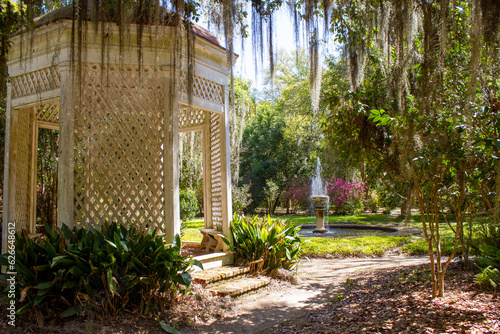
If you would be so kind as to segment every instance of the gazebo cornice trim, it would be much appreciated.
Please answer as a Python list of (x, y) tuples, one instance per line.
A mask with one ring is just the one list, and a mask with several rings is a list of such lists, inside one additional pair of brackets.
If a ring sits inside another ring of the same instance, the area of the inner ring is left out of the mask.
[(188, 96), (185, 92), (180, 95), (180, 99), (179, 103), (189, 107), (202, 109), (205, 110), (218, 113), (219, 114), (223, 114), (224, 112), (224, 105), (195, 96), (192, 96), (192, 102), (190, 105), (188, 102)]
[[(35, 18), (35, 29), (55, 22), (68, 20), (68, 21), (72, 22), (73, 18), (73, 8), (71, 5), (58, 9), (54, 10), (39, 17)], [(192, 23), (193, 30), (196, 36), (198, 36), (212, 45), (217, 47), (227, 52), (227, 50), (222, 44), (217, 37), (216, 37), (206, 29), (202, 27), (195, 23)], [(170, 15), (176, 15), (175, 13), (163, 7), (163, 15), (166, 17)], [(167, 18), (165, 23), (161, 24), (161, 26), (168, 27), (175, 27), (175, 25), (169, 23)], [(134, 22), (130, 22), (130, 26), (138, 27), (138, 24)], [(109, 21), (108, 24), (115, 25), (117, 28), (116, 22)], [(144, 26), (154, 26), (154, 24), (146, 23), (145, 22)], [(86, 21), (91, 22), (90, 19)]]
[(12, 108), (25, 107), (30, 107), (42, 104), (47, 102), (56, 100), (60, 99), (60, 89), (58, 88), (34, 94), (27, 95), (15, 98), (12, 98), (11, 102)]
[[(44, 35), (59, 32), (59, 36), (63, 36), (65, 31), (69, 32), (72, 28), (72, 21), (65, 19), (66, 20), (61, 20), (42, 26), (34, 31), (34, 35), (28, 35), (25, 33), (15, 35), (12, 40), (14, 45), (20, 45), (21, 39), (33, 38), (35, 39), (44, 37)], [(195, 40), (195, 47), (197, 51), (223, 59), (227, 59), (227, 50), (214, 44), (203, 38)], [(52, 53), (56, 50), (63, 49), (71, 47), (71, 41), (62, 39), (64, 40), (59, 43), (56, 42), (48, 48), (30, 54), (28, 58), (35, 58), (41, 55)], [(230, 69), (223, 71), (218, 67), (215, 67), (208, 62), (196, 57), (195, 62), (216, 70), (220, 73), (226, 75)], [(100, 49), (102, 46), (96, 43), (87, 42), (87, 51)], [(151, 52), (155, 49), (155, 46), (143, 44), (144, 53)], [(16, 57), (12, 57), (8, 62), (9, 66), (15, 65), (18, 62), (23, 61)], [(105, 47), (114, 52), (119, 52), (119, 45), (112, 44)], [(137, 24), (132, 24), (130, 28), (130, 34), (137, 33)], [(147, 39), (153, 34), (146, 31), (143, 34), (143, 39)], [(112, 28), (114, 32), (118, 33), (118, 26), (114, 25)], [(94, 33), (92, 26), (89, 25), (90, 33)], [(234, 62), (238, 57), (235, 53)], [(132, 43), (129, 47), (136, 47)], [(165, 27), (168, 29), (173, 29), (173, 27)]]

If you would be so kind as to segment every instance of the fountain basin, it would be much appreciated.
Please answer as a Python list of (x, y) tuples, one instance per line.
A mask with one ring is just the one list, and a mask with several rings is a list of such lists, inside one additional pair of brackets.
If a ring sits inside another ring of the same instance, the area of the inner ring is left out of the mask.
[(314, 195), (310, 197), (316, 202), (319, 203), (323, 203), (327, 201), (328, 197), (329, 196), (323, 195)]
[(308, 224), (302, 225), (299, 234), (303, 237), (315, 237), (338, 238), (347, 238), (369, 236), (400, 236), (404, 235), (417, 234), (422, 232), (421, 229), (401, 226), (391, 226), (371, 225), (359, 224), (337, 223), (335, 224), (330, 224), (327, 229), (326, 227), (324, 232), (316, 232), (316, 225)]

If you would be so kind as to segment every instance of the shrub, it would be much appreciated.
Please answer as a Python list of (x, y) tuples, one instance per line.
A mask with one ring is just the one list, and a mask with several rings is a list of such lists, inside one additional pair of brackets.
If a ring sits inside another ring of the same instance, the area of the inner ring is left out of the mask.
[(483, 266), (489, 266), (497, 268), (500, 268), (500, 224), (493, 222), (489, 220), (479, 220), (479, 224), (476, 228), (476, 233), (477, 237), (475, 240), (476, 246), (480, 253), (480, 255), (476, 260)]
[(283, 197), (285, 201), (289, 201), (291, 206), (294, 210), (297, 209), (306, 210), (310, 207), (311, 185), (311, 180), (307, 179), (301, 179), (297, 178), (288, 181), (286, 187)]
[(225, 242), (230, 246), (230, 250), (234, 252), (235, 257), (238, 262), (247, 263), (263, 259), (263, 269), (269, 273), (273, 270), (279, 268), (290, 269), (294, 269), (299, 260), (299, 255), (301, 247), (301, 240), (298, 234), (300, 228), (294, 223), (281, 219), (261, 218), (257, 216), (248, 217), (235, 215), (231, 227), (234, 242), (232, 246), (226, 238)]
[(241, 187), (232, 186), (232, 205), (234, 213), (239, 214), (243, 214), (243, 213), (248, 206), (252, 201), (251, 195), (250, 192), (250, 185), (248, 184)]
[(365, 190), (365, 186), (363, 182), (358, 180), (348, 181), (338, 178), (336, 179), (331, 179), (327, 181), (327, 192), (330, 199), (330, 208), (336, 215), (353, 215), (362, 212), (364, 208), (363, 203), (364, 194)]
[[(16, 261), (15, 268), (17, 273), (16, 286), (17, 297), (23, 305), (17, 313), (23, 313), (33, 308), (46, 313), (50, 311), (62, 312), (61, 316), (70, 316), (90, 309), (107, 314), (115, 314), (125, 309), (135, 312), (148, 313), (156, 313), (169, 305), (179, 293), (186, 293), (192, 281), (188, 269), (194, 265), (202, 266), (199, 262), (180, 254), (180, 238), (176, 235), (174, 244), (170, 245), (165, 244), (163, 237), (154, 230), (140, 231), (133, 224), (130, 228), (106, 223), (99, 230), (79, 228), (70, 229), (64, 225), (61, 229), (53, 229), (47, 225), (45, 236), (34, 240), (29, 237), (26, 230), (16, 236)], [(7, 265), (7, 253), (0, 257), (1, 265)]]
[(194, 218), (198, 209), (198, 200), (194, 191), (190, 189), (182, 189), (179, 193), (180, 213), (180, 217), (182, 221), (190, 220)]
[(364, 207), (368, 209), (373, 213), (377, 212), (380, 205), (378, 192), (375, 190), (370, 190), (368, 195), (363, 201), (363, 203)]

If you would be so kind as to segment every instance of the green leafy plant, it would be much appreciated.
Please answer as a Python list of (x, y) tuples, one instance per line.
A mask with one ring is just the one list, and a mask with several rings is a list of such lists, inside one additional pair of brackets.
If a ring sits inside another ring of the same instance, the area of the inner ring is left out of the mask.
[(225, 241), (233, 252), (237, 261), (247, 263), (263, 259), (263, 267), (268, 273), (277, 268), (294, 269), (299, 260), (299, 256), (302, 242), (298, 234), (299, 228), (295, 223), (280, 219), (272, 219), (271, 217), (261, 218), (257, 216), (248, 217), (235, 215), (231, 227), (234, 242), (231, 244), (229, 240), (225, 239)]
[[(65, 226), (57, 230), (47, 226), (45, 235), (36, 239), (30, 238), (25, 230), (16, 236), (16, 261), (15, 268), (18, 274), (16, 282), (16, 291), (22, 306), (16, 313), (20, 314), (32, 309), (43, 311), (55, 310), (63, 317), (81, 313), (86, 310), (91, 309), (108, 314), (115, 314), (125, 309), (146, 314), (154, 313), (168, 306), (179, 293), (183, 294), (188, 291), (191, 281), (189, 270), (194, 265), (202, 266), (199, 262), (180, 254), (181, 244), (178, 234), (172, 245), (166, 244), (162, 235), (153, 230), (146, 231), (138, 230), (133, 224), (129, 227), (120, 226), (115, 223), (104, 223), (99, 229), (69, 228)], [(5, 265), (7, 258), (5, 253), (0, 259), (0, 264)]]

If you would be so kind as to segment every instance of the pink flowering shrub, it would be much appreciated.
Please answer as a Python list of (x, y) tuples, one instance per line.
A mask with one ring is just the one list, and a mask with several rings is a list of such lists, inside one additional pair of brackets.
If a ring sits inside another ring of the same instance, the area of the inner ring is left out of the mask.
[(287, 184), (282, 199), (284, 204), (286, 205), (290, 202), (290, 207), (295, 211), (298, 209), (303, 210), (307, 210), (309, 207), (310, 201), (311, 183), (310, 179), (302, 178), (287, 180)]
[(331, 179), (327, 180), (327, 193), (330, 199), (329, 207), (332, 212), (337, 215), (352, 215), (364, 211), (363, 201), (365, 194), (365, 184), (360, 180), (347, 181), (339, 178), (335, 179)]
[[(360, 180), (348, 181), (338, 178), (334, 179), (325, 180), (327, 187), (327, 193), (330, 199), (329, 204), (330, 211), (334, 214), (339, 215), (352, 215), (363, 211), (364, 207), (363, 202), (365, 194), (365, 184)], [(289, 203), (293, 211), (300, 210), (308, 210), (311, 206), (311, 180), (306, 178), (297, 178), (289, 180), (282, 196), (282, 201), (285, 207)]]

